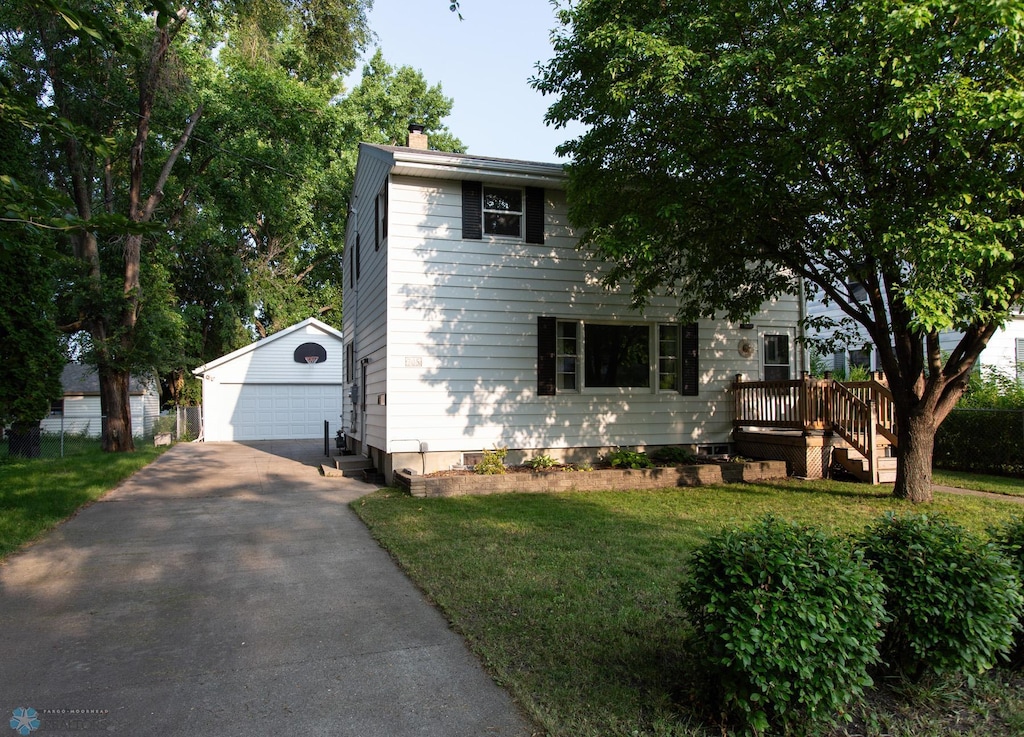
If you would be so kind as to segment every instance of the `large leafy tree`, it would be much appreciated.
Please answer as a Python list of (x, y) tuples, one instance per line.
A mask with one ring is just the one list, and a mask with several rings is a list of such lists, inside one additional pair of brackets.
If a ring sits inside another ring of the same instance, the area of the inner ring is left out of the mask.
[[(45, 174), (51, 203), (66, 201), (71, 250), (80, 267), (68, 301), (74, 315), (65, 328), (86, 331), (87, 357), (96, 365), (105, 417), (104, 449), (129, 450), (133, 447), (128, 400), (129, 373), (166, 365), (180, 344), (181, 330), (168, 287), (171, 266), (160, 249), (169, 245), (190, 197), (196, 192), (216, 155), (193, 161), (190, 145), (209, 102), (219, 53), (225, 46), (244, 49), (252, 65), (317, 88), (328, 85), (351, 69), (369, 34), (364, 13), (370, 0), (257, 0), (253, 2), (190, 3), (171, 9), (165, 3), (118, 0), (90, 4), (87, 10), (65, 2), (22, 0), (9, 2), (0, 17), (5, 85), (20, 106), (4, 105), (5, 119), (35, 122), (32, 164)], [(32, 221), (31, 213), (17, 216)]]
[[(541, 69), (536, 86), (561, 97), (548, 111), (551, 123), (584, 122), (587, 131), (560, 149), (574, 158), (570, 171), (571, 217), (585, 229), (584, 243), (614, 264), (609, 282), (631, 284), (639, 305), (656, 289), (676, 294), (686, 313), (744, 318), (775, 294), (797, 293), (800, 279), (841, 309), (847, 321), (862, 326), (875, 344), (895, 402), (900, 447), (895, 495), (918, 501), (930, 499), (933, 433), (959, 397), (982, 348), (1019, 302), (1024, 289), (1021, 130), (1024, 119), (1024, 5), (986, 0), (755, 0), (584, 0), (564, 12), (553, 59)], [(938, 335), (942, 330), (960, 330), (964, 337), (947, 357), (940, 353)], [(867, 289), (868, 301), (857, 302), (849, 285), (855, 281)]]
[[(444, 96), (440, 85), (429, 85), (420, 71), (388, 65), (379, 50), (364, 68), (360, 83), (346, 92), (335, 79), (313, 86), (280, 68), (254, 64), (249, 44), (235, 41), (220, 50), (213, 95), (200, 124), (185, 169), (202, 169), (205, 174), (178, 217), (168, 252), (187, 329), (185, 347), (168, 383), (184, 402), (195, 395), (188, 369), (311, 315), (341, 327), (342, 260), (347, 204), (353, 182), (358, 142), (399, 143), (404, 139), (410, 120), (421, 121), (431, 132), (432, 146), (444, 150), (464, 150), (441, 121), (451, 112), (452, 100)], [(185, 173), (182, 181), (200, 178)]]

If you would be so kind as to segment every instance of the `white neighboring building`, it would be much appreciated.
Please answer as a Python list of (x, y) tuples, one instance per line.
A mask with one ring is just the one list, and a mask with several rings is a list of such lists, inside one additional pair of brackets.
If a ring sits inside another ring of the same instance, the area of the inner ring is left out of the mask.
[(344, 311), (347, 392), (353, 399), (347, 422), (352, 450), (367, 455), (386, 476), (407, 467), (423, 474), (470, 462), (487, 448), (507, 446), (509, 464), (543, 453), (569, 460), (590, 460), (611, 447), (686, 445), (698, 450), (727, 451), (733, 427), (731, 384), (737, 373), (748, 379), (797, 377), (802, 369), (795, 346), (801, 308), (797, 297), (779, 298), (743, 327), (720, 319), (680, 325), (673, 302), (656, 299), (642, 315), (629, 308), (629, 294), (608, 292), (600, 283), (601, 265), (580, 252), (567, 215), (564, 171), (560, 165), (429, 151), (422, 134), (412, 134), (415, 148), (361, 144), (346, 237)]
[[(63, 369), (61, 379), (63, 394), (60, 399), (52, 403), (50, 415), (41, 421), (41, 431), (47, 433), (66, 433), (87, 435), (93, 437), (101, 437), (103, 420), (101, 408), (98, 375), (92, 366), (69, 362)], [(129, 381), (130, 414), (132, 421), (132, 434), (136, 437), (152, 434), (154, 424), (159, 414), (159, 385), (154, 377), (133, 377)]]
[[(1016, 377), (1023, 379), (1024, 361), (1024, 315), (1014, 315), (991, 339), (979, 358), (978, 365), (983, 368), (991, 368), (1010, 378)], [(857, 326), (860, 339), (823, 357), (827, 370), (840, 371), (847, 375), (852, 366), (861, 367), (871, 371), (881, 370), (877, 354), (862, 328)], [(845, 315), (839, 308), (832, 306), (827, 307), (817, 300), (809, 300), (807, 308), (808, 317), (825, 316), (838, 320)], [(950, 331), (940, 333), (940, 345), (943, 351), (952, 351), (962, 337), (961, 333)], [(813, 338), (818, 333), (809, 330), (808, 336)]]
[(242, 441), (323, 438), (325, 420), (332, 438), (340, 428), (344, 407), (342, 387), (343, 357), (343, 339), (340, 331), (314, 318), (309, 318), (197, 368), (192, 371), (202, 379), (203, 439), (207, 441)]

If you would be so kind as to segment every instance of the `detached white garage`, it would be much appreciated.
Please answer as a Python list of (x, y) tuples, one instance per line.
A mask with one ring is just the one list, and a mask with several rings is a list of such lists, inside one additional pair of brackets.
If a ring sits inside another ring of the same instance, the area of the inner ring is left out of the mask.
[(236, 441), (323, 438), (325, 421), (329, 421), (331, 436), (340, 428), (344, 411), (343, 382), (343, 338), (341, 332), (314, 318), (310, 318), (197, 368), (192, 372), (202, 378), (203, 438), (208, 441)]

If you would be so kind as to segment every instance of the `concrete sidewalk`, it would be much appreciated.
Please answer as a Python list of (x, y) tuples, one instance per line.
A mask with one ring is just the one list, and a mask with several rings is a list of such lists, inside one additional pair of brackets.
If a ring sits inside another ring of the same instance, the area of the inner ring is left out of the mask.
[(178, 444), (141, 472), (41, 540), (0, 564), (0, 725), (6, 725), (16, 707), (31, 707), (39, 713), (39, 735), (103, 731), (129, 735), (339, 735), (357, 737), (531, 735), (534, 729), (484, 671), (462, 641), (374, 541), (347, 504), (374, 488), (356, 480), (322, 477), (315, 466), (323, 459), (317, 441), (246, 444)]

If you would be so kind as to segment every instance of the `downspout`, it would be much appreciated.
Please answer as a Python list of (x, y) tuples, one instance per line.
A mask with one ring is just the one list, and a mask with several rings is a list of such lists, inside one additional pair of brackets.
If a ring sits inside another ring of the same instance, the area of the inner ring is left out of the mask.
[[(352, 370), (353, 376), (348, 376), (348, 385), (344, 391), (349, 394), (349, 408), (348, 417), (342, 417), (342, 426), (348, 436), (355, 436), (357, 431), (356, 427), (358, 418), (355, 398), (350, 390), (356, 386), (356, 367), (358, 363), (358, 348), (357, 337), (359, 333), (358, 324), (359, 305), (358, 286), (354, 278), (354, 271), (355, 267), (354, 254), (349, 252), (350, 245), (354, 249), (354, 242), (353, 233), (358, 233), (358, 196), (354, 192), (350, 203), (346, 229), (345, 250), (345, 255), (353, 273), (343, 274), (350, 285), (349, 290), (352, 297), (352, 319), (350, 324), (352, 328), (351, 342), (352, 348)], [(343, 315), (347, 315), (350, 307), (343, 298)], [(364, 444), (364, 439), (359, 435), (358, 443)], [(343, 398), (342, 406), (344, 414), (345, 403)]]
[(799, 302), (798, 307), (799, 314), (798, 329), (798, 373), (801, 377), (805, 371), (809, 371), (808, 365), (806, 359), (805, 333), (806, 305), (805, 280), (800, 277), (798, 298)]

